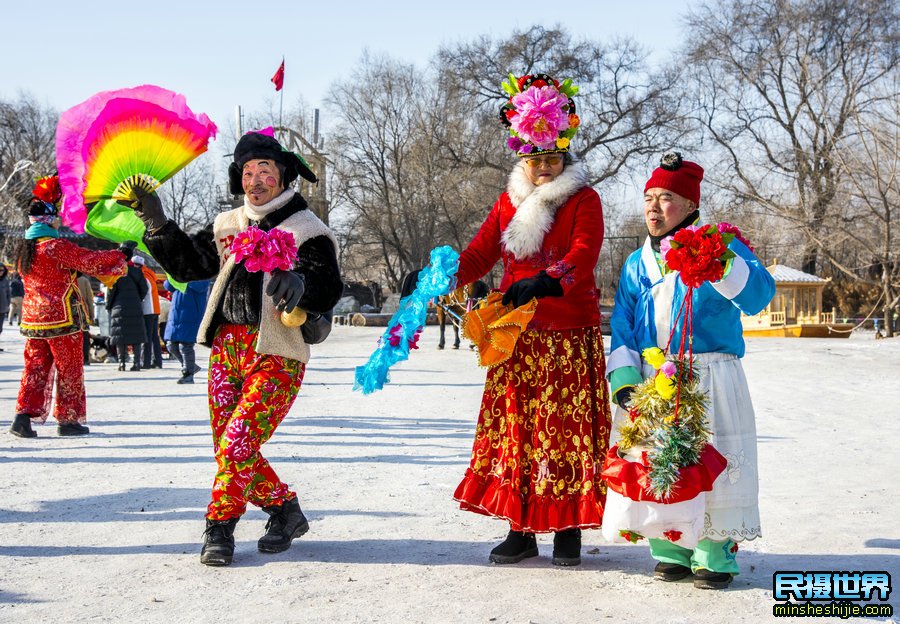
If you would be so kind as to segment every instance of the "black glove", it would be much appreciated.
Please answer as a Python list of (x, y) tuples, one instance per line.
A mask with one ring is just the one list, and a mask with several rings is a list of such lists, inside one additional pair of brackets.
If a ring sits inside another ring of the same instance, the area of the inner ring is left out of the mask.
[(529, 302), (533, 297), (541, 298), (549, 296), (553, 296), (558, 297), (563, 295), (563, 291), (559, 280), (548, 275), (542, 271), (535, 276), (530, 278), (523, 278), (513, 283), (506, 291), (502, 299), (503, 306), (513, 302), (514, 307), (519, 307)]
[(400, 293), (402, 299), (410, 295), (415, 289), (419, 275), (422, 269), (417, 269), (405, 275), (401, 283)]
[(131, 208), (144, 224), (148, 233), (151, 233), (161, 228), (166, 224), (168, 220), (164, 212), (160, 199), (156, 193), (148, 193), (139, 187), (134, 187), (133, 190), (137, 198), (136, 202), (125, 200), (119, 200), (117, 203)]
[(622, 408), (626, 410), (629, 409), (628, 405), (635, 390), (634, 386), (626, 386), (617, 391), (615, 395), (616, 403)]
[(296, 308), (305, 291), (305, 281), (302, 276), (292, 271), (274, 270), (271, 278), (266, 289), (266, 294), (272, 298), (278, 310), (290, 313)]

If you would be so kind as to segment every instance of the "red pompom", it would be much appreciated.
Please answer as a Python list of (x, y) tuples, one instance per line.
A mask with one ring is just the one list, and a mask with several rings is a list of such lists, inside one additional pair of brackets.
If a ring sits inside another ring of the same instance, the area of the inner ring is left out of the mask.
[(546, 87), (547, 86), (547, 82), (539, 79), (540, 80), (533, 81), (532, 86), (540, 88), (542, 87)]
[(55, 205), (58, 203), (62, 196), (59, 184), (58, 176), (46, 176), (38, 179), (32, 193), (33, 197), (39, 200)]

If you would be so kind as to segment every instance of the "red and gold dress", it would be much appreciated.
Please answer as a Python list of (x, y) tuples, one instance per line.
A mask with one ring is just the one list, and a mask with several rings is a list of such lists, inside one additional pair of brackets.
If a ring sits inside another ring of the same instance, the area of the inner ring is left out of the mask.
[(505, 271), (499, 289), (505, 291), (513, 282), (544, 272), (560, 280), (564, 296), (540, 298), (534, 317), (519, 338), (509, 359), (488, 369), (469, 469), (453, 495), (463, 509), (508, 520), (513, 531), (554, 532), (576, 527), (589, 528), (601, 525), (606, 490), (599, 476), (608, 445), (610, 412), (605, 375), (605, 361), (600, 327), (599, 296), (593, 276), (603, 239), (602, 206), (598, 194), (587, 185), (587, 174), (578, 162), (570, 165), (552, 182), (536, 187), (528, 183), (519, 163), (511, 174), (508, 190), (502, 194), (473, 240), (461, 254), (457, 282), (461, 286), (482, 277), (501, 259)]
[(76, 271), (95, 276), (120, 274), (125, 268), (124, 256), (118, 251), (93, 252), (81, 248), (67, 240), (55, 238), (38, 239), (30, 271), (22, 274), (25, 290), (20, 327), (20, 331), (26, 338), (23, 373), (15, 412), (28, 415), (43, 422), (47, 419), (55, 372), (56, 399), (54, 416), (60, 424), (86, 421), (86, 410), (83, 371), (82, 331), (87, 329), (87, 312), (76, 281)]

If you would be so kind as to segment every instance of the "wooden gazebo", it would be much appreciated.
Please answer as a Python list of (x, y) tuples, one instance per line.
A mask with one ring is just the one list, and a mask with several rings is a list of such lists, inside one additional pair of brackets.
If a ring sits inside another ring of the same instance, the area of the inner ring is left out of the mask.
[(776, 261), (767, 268), (776, 282), (776, 292), (768, 307), (757, 315), (751, 316), (741, 315), (745, 335), (752, 336), (822, 337), (848, 338), (853, 324), (835, 323), (835, 310), (825, 312), (822, 308), (823, 290), (829, 280), (780, 264)]

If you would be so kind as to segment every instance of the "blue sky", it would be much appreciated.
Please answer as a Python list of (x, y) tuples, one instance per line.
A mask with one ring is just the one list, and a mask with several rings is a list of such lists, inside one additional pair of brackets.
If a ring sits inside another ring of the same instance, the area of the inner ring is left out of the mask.
[(4, 6), (0, 42), (0, 98), (14, 98), (21, 90), (62, 111), (99, 91), (152, 83), (183, 93), (194, 112), (206, 112), (224, 131), (238, 104), (251, 111), (267, 110), (277, 96), (269, 80), (284, 56), (286, 60), (285, 109), (301, 95), (310, 107), (321, 106), (330, 84), (349, 75), (364, 49), (424, 65), (441, 43), (471, 39), (481, 34), (506, 36), (515, 28), (540, 23), (550, 26), (559, 23), (575, 35), (595, 38), (634, 37), (651, 51), (653, 60), (664, 58), (679, 42), (684, 1), (496, 2), (461, 0), (451, 3), (415, 2), (268, 1), (264, 0), (201, 2), (158, 0), (146, 2), (48, 1), (37, 4), (19, 1)]

